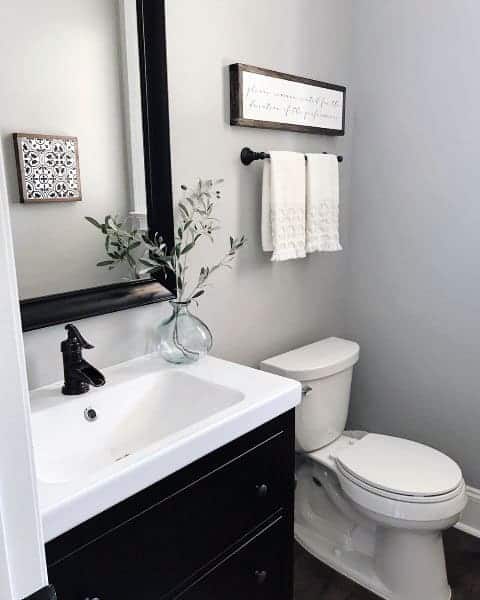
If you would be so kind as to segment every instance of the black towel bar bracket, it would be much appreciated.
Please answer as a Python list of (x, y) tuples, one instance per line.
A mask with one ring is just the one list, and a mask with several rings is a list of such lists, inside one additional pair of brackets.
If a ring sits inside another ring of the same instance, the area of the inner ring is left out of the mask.
[[(244, 147), (241, 152), (240, 156), (241, 162), (245, 165), (250, 165), (253, 161), (260, 160), (264, 160), (270, 158), (270, 154), (263, 152), (255, 152), (248, 147)], [(337, 159), (339, 163), (343, 162), (343, 156), (339, 155), (338, 154)], [(327, 154), (325, 151), (323, 154)]]

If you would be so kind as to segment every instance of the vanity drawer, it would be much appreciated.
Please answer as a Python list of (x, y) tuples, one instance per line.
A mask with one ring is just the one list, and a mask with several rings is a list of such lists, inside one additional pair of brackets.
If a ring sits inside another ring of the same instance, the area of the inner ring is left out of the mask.
[(169, 596), (169, 600), (292, 600), (292, 584), (288, 562), (290, 557), (284, 550), (284, 540), (288, 533), (288, 526), (285, 517), (280, 517), (231, 554), (227, 556), (214, 568), (206, 573), (183, 592)]
[(62, 600), (83, 600), (97, 597), (103, 600), (150, 600), (163, 597), (226, 552), (263, 522), (287, 509), (293, 485), (292, 452), (288, 432), (281, 430), (269, 438), (146, 509), (49, 566), (49, 577)]

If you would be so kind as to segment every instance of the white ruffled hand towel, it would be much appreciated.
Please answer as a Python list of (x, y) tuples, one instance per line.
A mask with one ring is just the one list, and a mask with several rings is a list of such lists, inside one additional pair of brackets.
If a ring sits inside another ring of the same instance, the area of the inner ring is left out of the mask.
[(264, 162), (262, 193), (262, 247), (265, 252), (273, 252), (271, 261), (281, 261), (306, 257), (306, 224), (305, 199), (306, 195), (305, 158), (303, 154), (293, 152), (275, 151), (270, 151), (270, 160)]
[(339, 238), (339, 174), (338, 161), (336, 155), (326, 154), (307, 154), (306, 179), (306, 252), (310, 253), (318, 251), (332, 252), (342, 250)]

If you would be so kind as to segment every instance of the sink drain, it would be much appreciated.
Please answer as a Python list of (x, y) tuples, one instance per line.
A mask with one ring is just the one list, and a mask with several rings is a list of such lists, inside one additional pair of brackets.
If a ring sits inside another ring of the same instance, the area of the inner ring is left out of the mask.
[(89, 407), (84, 410), (84, 416), (86, 420), (90, 422), (95, 421), (98, 417), (97, 418), (97, 413), (94, 408)]

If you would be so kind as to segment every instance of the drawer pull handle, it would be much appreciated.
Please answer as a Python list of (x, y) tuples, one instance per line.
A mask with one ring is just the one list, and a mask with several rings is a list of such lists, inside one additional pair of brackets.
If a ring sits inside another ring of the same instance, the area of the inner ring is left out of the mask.
[(257, 583), (257, 584), (261, 585), (264, 584), (267, 578), (267, 571), (265, 570), (256, 570), (255, 572), (255, 576)]
[(261, 498), (266, 497), (268, 493), (268, 487), (266, 484), (262, 484), (257, 486), (257, 496)]

